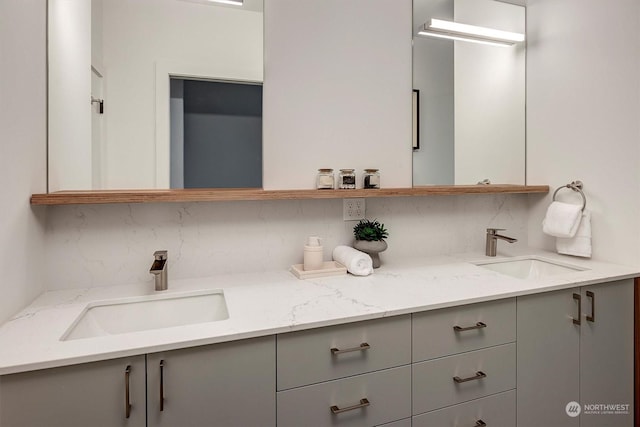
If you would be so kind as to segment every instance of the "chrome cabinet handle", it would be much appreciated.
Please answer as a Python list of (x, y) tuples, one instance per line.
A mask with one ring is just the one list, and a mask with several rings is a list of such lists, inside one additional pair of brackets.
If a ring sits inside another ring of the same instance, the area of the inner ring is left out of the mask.
[(477, 420), (475, 425), (473, 426), (476, 427), (486, 427), (487, 425), (483, 420), (479, 419), (480, 420)]
[(164, 367), (165, 365), (164, 360), (160, 360), (160, 365), (159, 363), (160, 369), (160, 411), (164, 411)]
[(457, 383), (462, 383), (470, 381), (478, 380), (484, 378), (488, 377), (487, 376), (484, 372), (480, 371), (477, 371), (475, 375), (471, 377), (463, 378), (461, 378), (457, 376), (453, 377), (454, 382)]
[(577, 319), (575, 318), (571, 319), (573, 320), (573, 324), (580, 325), (581, 325), (581, 295), (576, 293), (573, 293), (573, 299), (578, 301), (578, 314)]
[(331, 348), (330, 350), (333, 355), (334, 355), (351, 352), (360, 351), (364, 351), (370, 349), (371, 347), (368, 343), (364, 342), (366, 343), (362, 343), (357, 347), (349, 348), (345, 349)]
[(473, 330), (484, 328), (488, 327), (485, 323), (481, 322), (477, 322), (474, 326), (464, 327), (457, 326), (453, 326), (453, 328), (455, 332), (459, 332)]
[(586, 296), (591, 299), (591, 314), (590, 316), (586, 316), (586, 320), (591, 322), (595, 322), (595, 294), (591, 291), (586, 291)]
[(125, 370), (125, 417), (126, 419), (130, 418), (130, 417), (132, 406), (130, 402), (130, 377), (131, 367), (132, 366), (128, 365)]
[(330, 409), (333, 414), (337, 414), (345, 412), (370, 406), (370, 403), (367, 398), (362, 398), (361, 400), (360, 398), (360, 403), (352, 406), (341, 408), (335, 405), (330, 407)]

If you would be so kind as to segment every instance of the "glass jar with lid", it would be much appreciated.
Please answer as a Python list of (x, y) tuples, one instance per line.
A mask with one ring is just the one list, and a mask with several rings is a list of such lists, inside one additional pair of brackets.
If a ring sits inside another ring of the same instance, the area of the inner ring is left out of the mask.
[(363, 177), (363, 188), (368, 189), (380, 189), (380, 174), (378, 169), (365, 169)]
[(335, 180), (334, 176), (333, 169), (327, 168), (318, 169), (316, 185), (317, 183), (317, 189), (334, 189), (335, 184)]
[(338, 180), (338, 185), (340, 189), (356, 189), (356, 177), (354, 169), (340, 169)]

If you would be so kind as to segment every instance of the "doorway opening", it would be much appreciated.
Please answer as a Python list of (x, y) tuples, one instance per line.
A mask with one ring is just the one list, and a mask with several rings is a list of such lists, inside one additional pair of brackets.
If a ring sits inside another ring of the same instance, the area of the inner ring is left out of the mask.
[(228, 82), (171, 78), (170, 83), (170, 143), (171, 149), (170, 188), (262, 188), (262, 85), (233, 82)]

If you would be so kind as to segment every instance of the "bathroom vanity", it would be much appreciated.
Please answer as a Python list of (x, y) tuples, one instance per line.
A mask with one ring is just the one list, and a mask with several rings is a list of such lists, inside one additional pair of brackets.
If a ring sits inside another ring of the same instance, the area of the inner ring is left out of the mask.
[[(632, 268), (541, 253), (509, 265), (537, 266), (539, 277), (516, 278), (522, 271), (498, 272), (501, 262), (483, 266), (489, 259), (478, 255), (407, 261), (404, 265), (384, 266), (369, 277), (348, 276), (300, 281), (288, 272), (240, 275), (173, 281), (161, 297), (193, 295), (204, 290), (223, 292), (229, 317), (209, 322), (72, 339), (66, 335), (90, 305), (157, 298), (150, 284), (48, 292), (0, 328), (0, 425), (157, 426), (169, 425), (282, 426), (319, 425), (360, 426), (429, 426), (456, 425), (525, 426), (534, 425), (631, 426), (633, 422), (633, 280), (640, 272)], [(589, 404), (623, 404), (618, 413), (585, 413)], [(582, 415), (569, 417), (566, 406), (573, 401), (583, 404)], [(547, 264), (558, 270), (539, 269)]]

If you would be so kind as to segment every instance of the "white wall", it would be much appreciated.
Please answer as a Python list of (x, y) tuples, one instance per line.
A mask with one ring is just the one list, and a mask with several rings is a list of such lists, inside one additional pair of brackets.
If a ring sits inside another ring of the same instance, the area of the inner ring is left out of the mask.
[(97, 70), (101, 75), (103, 72), (103, 4), (103, 0), (91, 0), (91, 66)]
[[(497, 47), (465, 42), (455, 42), (455, 180), (455, 184), (474, 184), (487, 178), (493, 183), (524, 184), (525, 178), (525, 45), (521, 43), (511, 47)], [(456, 22), (495, 28), (506, 31), (525, 33), (525, 9), (520, 6), (488, 0), (455, 0), (454, 14)]]
[(44, 209), (31, 209), (29, 202), (31, 193), (46, 192), (46, 48), (45, 44), (46, 10), (42, 0), (2, 0), (0, 4), (0, 153), (0, 177), (3, 183), (0, 191), (2, 203), (0, 211), (0, 270), (2, 274), (0, 281), (0, 323), (25, 306), (45, 288), (44, 275)]
[[(528, 0), (527, 21), (528, 32), (527, 89), (527, 183), (548, 183), (554, 189), (576, 179), (583, 180), (589, 208), (593, 213), (593, 259), (640, 265), (640, 2), (633, 0), (602, 1), (598, 0)], [(532, 245), (554, 249), (554, 239), (542, 234), (540, 225), (551, 196), (532, 204), (529, 225), (529, 240)], [(579, 202), (567, 189), (557, 195), (564, 200)]]
[[(155, 250), (165, 249), (169, 251), (169, 279), (209, 276), (216, 274), (286, 270), (293, 264), (302, 262), (303, 245), (309, 235), (323, 236), (325, 259), (329, 260), (332, 249), (339, 244), (352, 244), (355, 221), (342, 221), (342, 200), (321, 200), (287, 201), (281, 200), (182, 204), (126, 205), (102, 205), (52, 208), (48, 214), (46, 250), (47, 285), (51, 289), (76, 288), (147, 282), (152, 286), (153, 279), (149, 272)], [(389, 231), (388, 249), (380, 255), (383, 262), (392, 262), (411, 257), (437, 256), (442, 254), (484, 250), (486, 227), (508, 228), (507, 234), (520, 240), (511, 247), (527, 246), (527, 195), (471, 195), (410, 198), (366, 199), (367, 217), (381, 221)], [(508, 244), (501, 242), (498, 251), (505, 250)]]
[(49, 191), (55, 191), (70, 189), (84, 190), (92, 188), (91, 103), (91, 3), (84, 0), (49, 0), (49, 25), (50, 29), (48, 42), (49, 56), (49, 90), (48, 94), (49, 130)]
[(411, 116), (412, 94), (411, 67), (411, 0), (268, 0), (265, 5), (265, 67), (263, 137), (264, 189), (314, 189), (317, 168), (355, 168), (358, 175), (357, 186), (361, 186), (363, 168), (380, 168), (382, 187), (411, 187)]

